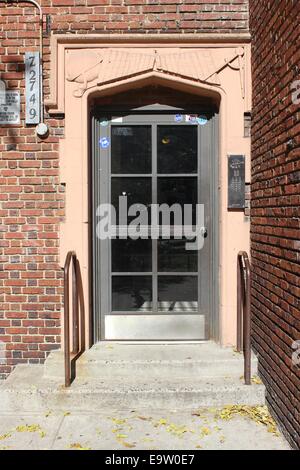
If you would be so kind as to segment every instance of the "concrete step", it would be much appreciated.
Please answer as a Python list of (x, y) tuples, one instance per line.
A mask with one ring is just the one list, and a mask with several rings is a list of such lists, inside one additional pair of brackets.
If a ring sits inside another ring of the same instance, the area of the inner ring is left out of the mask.
[(87, 379), (77, 378), (69, 389), (64, 388), (60, 379), (48, 379), (43, 374), (43, 366), (37, 365), (19, 365), (4, 383), (0, 387), (0, 411), (36, 411), (59, 410), (67, 411), (78, 410), (93, 411), (106, 409), (111, 410), (123, 409), (132, 410), (140, 408), (177, 410), (184, 409), (194, 409), (200, 407), (207, 407), (222, 406), (230, 404), (253, 405), (263, 405), (265, 401), (265, 387), (261, 385), (244, 386), (241, 379), (229, 377), (216, 377), (212, 378), (196, 377), (192, 380), (175, 378), (170, 373), (159, 379), (144, 377), (123, 378)]
[[(104, 342), (94, 346), (80, 357), (76, 364), (76, 376), (83, 379), (104, 378), (155, 378), (161, 378), (171, 376), (178, 379), (183, 378), (192, 380), (196, 378), (233, 377), (239, 378), (243, 373), (244, 362), (242, 354), (237, 353), (231, 348), (222, 348), (217, 344), (210, 342), (198, 344), (124, 344)], [(64, 378), (64, 360), (62, 351), (54, 351), (46, 360), (44, 373), (46, 378)], [(253, 354), (252, 361), (252, 375), (257, 375), (257, 359)]]

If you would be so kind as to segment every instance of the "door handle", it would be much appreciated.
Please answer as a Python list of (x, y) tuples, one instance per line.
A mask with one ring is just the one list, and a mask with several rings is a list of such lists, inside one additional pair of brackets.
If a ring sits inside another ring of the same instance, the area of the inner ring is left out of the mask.
[(208, 236), (208, 231), (206, 227), (202, 227), (200, 230), (200, 232), (203, 238), (206, 239)]

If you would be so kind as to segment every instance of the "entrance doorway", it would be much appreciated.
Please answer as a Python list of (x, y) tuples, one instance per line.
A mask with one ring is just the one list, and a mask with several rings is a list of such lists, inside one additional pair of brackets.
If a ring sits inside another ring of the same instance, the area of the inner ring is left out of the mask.
[[(194, 111), (158, 105), (128, 111), (94, 108), (92, 118), (92, 150), (91, 154), (92, 198), (92, 240), (94, 340), (155, 341), (193, 341), (206, 340), (212, 337), (217, 282), (215, 249), (217, 240), (216, 187), (216, 115), (208, 109)], [(110, 218), (112, 232), (111, 236), (105, 236), (108, 218), (108, 204), (115, 210), (115, 217)], [(130, 235), (130, 231), (137, 216), (142, 234), (139, 238)], [(153, 219), (153, 204), (158, 208), (156, 226)], [(163, 211), (163, 207), (170, 209), (169, 216)], [(195, 239), (196, 221), (198, 225), (198, 235)], [(184, 212), (188, 205), (191, 212)], [(178, 224), (180, 209), (182, 218)]]

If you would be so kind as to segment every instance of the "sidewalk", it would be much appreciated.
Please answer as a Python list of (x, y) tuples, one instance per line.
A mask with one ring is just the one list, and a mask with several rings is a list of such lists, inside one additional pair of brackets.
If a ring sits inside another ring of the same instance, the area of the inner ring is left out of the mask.
[(142, 410), (118, 411), (89, 413), (85, 412), (54, 412), (50, 410), (44, 413), (23, 413), (19, 415), (12, 413), (0, 413), (0, 450), (29, 449), (35, 450), (62, 449), (70, 449), (87, 450), (95, 449), (114, 450), (158, 450), (162, 449), (169, 450), (248, 450), (288, 450), (289, 446), (276, 428), (265, 407), (225, 407), (221, 409), (203, 409), (192, 411), (167, 412), (158, 410), (149, 412)]

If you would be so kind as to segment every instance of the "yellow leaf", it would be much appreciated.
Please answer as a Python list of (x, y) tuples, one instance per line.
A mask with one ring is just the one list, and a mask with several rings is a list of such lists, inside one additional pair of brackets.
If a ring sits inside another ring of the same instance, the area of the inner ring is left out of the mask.
[(16, 427), (16, 431), (19, 432), (38, 432), (42, 431), (42, 430), (40, 426), (36, 424), (31, 424), (33, 425), (21, 425)]
[(259, 424), (266, 426), (268, 431), (269, 432), (275, 435), (279, 435), (276, 424), (269, 412), (267, 406), (257, 406), (235, 405), (227, 405), (215, 414), (218, 419), (229, 420), (236, 416), (236, 415), (245, 417), (250, 419)]
[(11, 437), (11, 434), (9, 433), (5, 433), (7, 434), (0, 435), (0, 440), (3, 440), (7, 439)]
[(68, 411), (66, 411), (66, 413), (65, 411), (63, 415), (65, 416), (69, 416), (71, 413)]
[(91, 448), (89, 447), (84, 447), (79, 443), (73, 443), (69, 445), (69, 448), (75, 450), (91, 450)]
[(120, 441), (124, 447), (129, 448), (135, 448), (136, 446), (137, 445), (133, 444), (123, 441)]
[(161, 418), (158, 422), (159, 425), (163, 425), (163, 426), (167, 424), (167, 420), (162, 418), (162, 420)]
[(111, 418), (111, 419), (115, 424), (120, 425), (124, 424), (126, 423), (126, 419)]
[(150, 438), (145, 437), (145, 438), (142, 439), (142, 442), (152, 442), (155, 440)]
[(202, 435), (206, 436), (207, 435), (211, 434), (211, 430), (210, 429), (206, 427), (202, 427), (201, 429)]
[(259, 379), (261, 378), (257, 376), (253, 376), (251, 379), (252, 384), (261, 385), (263, 383), (261, 379)]
[(123, 434), (118, 434), (116, 435), (117, 439), (124, 439), (128, 437), (127, 435)]

